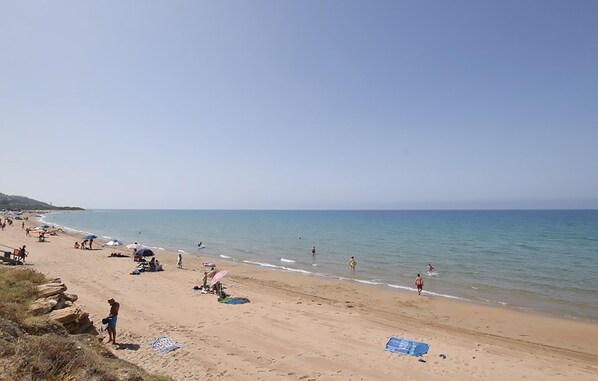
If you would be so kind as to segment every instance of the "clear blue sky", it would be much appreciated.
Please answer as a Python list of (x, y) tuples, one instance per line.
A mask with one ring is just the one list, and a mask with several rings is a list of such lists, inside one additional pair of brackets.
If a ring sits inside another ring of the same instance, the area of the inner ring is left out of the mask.
[(598, 1), (270, 1), (0, 1), (0, 192), (23, 195), (60, 205), (76, 205), (88, 208), (394, 209), (477, 208), (598, 208)]

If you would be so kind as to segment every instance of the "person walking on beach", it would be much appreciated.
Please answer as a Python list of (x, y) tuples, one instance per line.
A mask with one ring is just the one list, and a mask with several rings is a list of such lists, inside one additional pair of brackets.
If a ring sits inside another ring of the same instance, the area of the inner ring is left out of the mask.
[(417, 277), (415, 281), (415, 285), (417, 289), (418, 295), (421, 295), (421, 292), (423, 288), (423, 283), (424, 285), (423, 278), (419, 275), (421, 274), (417, 274)]
[(29, 227), (28, 226), (25, 230), (26, 234), (26, 236), (30, 236), (30, 231), (31, 231)]
[(89, 250), (92, 250), (93, 238), (89, 240)]
[(177, 267), (180, 269), (182, 269), (182, 255), (180, 252), (178, 255), (177, 263)]
[(20, 260), (23, 264), (25, 263), (25, 259), (27, 255), (26, 249), (26, 245), (23, 245), (22, 248), (20, 248), (18, 255), (18, 256)]
[(108, 343), (112, 342), (116, 346), (116, 325), (120, 304), (112, 298), (107, 301), (111, 305), (108, 320), (108, 325), (107, 329), (109, 336)]
[(356, 261), (354, 258), (354, 256), (352, 256), (349, 265), (350, 263), (350, 269), (354, 271), (356, 267), (357, 262)]

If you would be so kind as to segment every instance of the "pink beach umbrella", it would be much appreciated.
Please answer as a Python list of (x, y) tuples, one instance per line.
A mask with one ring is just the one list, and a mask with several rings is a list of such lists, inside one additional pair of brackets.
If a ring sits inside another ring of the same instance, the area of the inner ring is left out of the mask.
[(212, 279), (210, 286), (211, 287), (221, 280), (230, 270), (221, 270), (216, 273)]

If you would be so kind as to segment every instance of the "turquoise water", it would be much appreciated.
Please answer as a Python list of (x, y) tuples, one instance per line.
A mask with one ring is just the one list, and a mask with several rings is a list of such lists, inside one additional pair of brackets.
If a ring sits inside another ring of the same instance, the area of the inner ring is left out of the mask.
[[(424, 275), (426, 292), (437, 297), (462, 299), (493, 305), (501, 305), (571, 318), (598, 322), (598, 211), (276, 211), (147, 210), (93, 210), (81, 212), (58, 212), (45, 217), (45, 222), (109, 238), (117, 238), (127, 243), (137, 241), (147, 246), (197, 255), (207, 260), (221, 259), (277, 269), (372, 284), (382, 287), (411, 290), (417, 272)], [(350, 271), (348, 263), (352, 255), (358, 262), (356, 272)], [(435, 264), (437, 274), (433, 276), (426, 274), (428, 262)], [(196, 244), (202, 240), (206, 248), (198, 250)], [(315, 257), (310, 251), (313, 244), (317, 247)]]

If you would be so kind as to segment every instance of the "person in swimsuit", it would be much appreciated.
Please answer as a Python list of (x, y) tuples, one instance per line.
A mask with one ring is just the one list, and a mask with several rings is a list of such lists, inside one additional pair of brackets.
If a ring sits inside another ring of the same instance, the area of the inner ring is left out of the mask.
[(204, 272), (203, 281), (203, 285), (201, 286), (204, 288), (202, 289), (207, 291), (208, 287), (208, 272)]
[(120, 304), (112, 298), (107, 301), (110, 305), (110, 312), (108, 318), (108, 325), (107, 329), (109, 336), (108, 343), (112, 342), (116, 346), (116, 325)]
[(428, 273), (433, 273), (435, 269), (435, 267), (431, 264), (427, 265), (429, 266), (428, 269)]
[(311, 251), (312, 255), (315, 255), (316, 253), (316, 249), (315, 244), (313, 247), (312, 245)]
[(356, 265), (357, 263), (353, 256), (352, 255), (350, 262), (350, 268), (351, 270), (355, 270)]
[(415, 281), (415, 285), (417, 289), (418, 295), (421, 295), (421, 290), (422, 292), (424, 282), (423, 281), (422, 276), (421, 278), (420, 274), (417, 274), (417, 277)]

